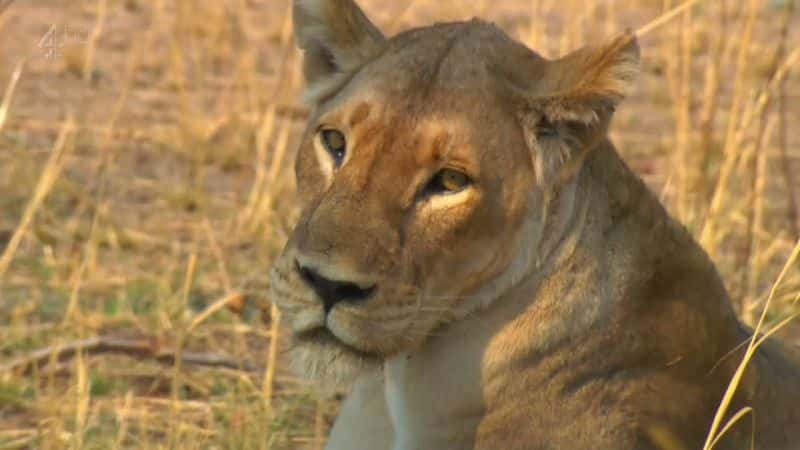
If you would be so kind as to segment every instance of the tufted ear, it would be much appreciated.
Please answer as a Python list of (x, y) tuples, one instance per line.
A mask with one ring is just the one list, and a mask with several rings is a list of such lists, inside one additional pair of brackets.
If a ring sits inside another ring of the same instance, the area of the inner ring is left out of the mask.
[(367, 17), (353, 0), (294, 0), (293, 16), (295, 37), (299, 47), (304, 51), (304, 72), (308, 87), (304, 98), (313, 103), (324, 97), (337, 87), (348, 77), (371, 58), (381, 51), (386, 41), (383, 35)]
[(523, 82), (524, 75), (518, 71), (525, 65), (518, 65), (511, 76), (506, 75), (507, 85), (511, 87), (511, 94), (520, 106), (519, 115), (524, 134), (533, 155), (534, 168), (540, 183), (548, 183), (574, 174), (588, 152), (605, 134), (614, 111), (633, 86), (639, 67), (639, 48), (634, 33), (626, 32), (604, 45), (584, 47), (559, 59), (551, 61), (535, 60), (534, 70), (524, 69), (528, 79)]
[(543, 77), (544, 88), (548, 91), (541, 97), (541, 111), (550, 121), (577, 121), (588, 125), (611, 115), (621, 101), (627, 96), (639, 72), (639, 48), (635, 35), (627, 31), (605, 45), (584, 47), (546, 65)]

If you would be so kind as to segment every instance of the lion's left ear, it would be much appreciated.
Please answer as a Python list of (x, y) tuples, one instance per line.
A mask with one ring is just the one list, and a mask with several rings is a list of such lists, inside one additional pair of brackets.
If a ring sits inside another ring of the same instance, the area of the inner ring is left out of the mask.
[(627, 31), (605, 45), (584, 47), (546, 65), (542, 79), (542, 96), (531, 100), (538, 105), (541, 112), (550, 122), (575, 121), (590, 125), (594, 122), (610, 118), (617, 106), (627, 95), (633, 86), (639, 72), (639, 47), (635, 35)]
[(626, 32), (604, 45), (584, 47), (559, 59), (548, 61), (536, 56), (515, 64), (503, 64), (504, 70), (499, 72), (505, 80), (506, 95), (511, 95), (518, 107), (518, 115), (528, 145), (532, 153), (533, 163), (537, 178), (541, 184), (548, 184), (576, 173), (588, 151), (604, 136), (617, 105), (623, 100), (633, 86), (639, 67), (639, 48), (634, 34)]
[(381, 32), (368, 18), (353, 0), (294, 0), (293, 11), (294, 32), (298, 46), (304, 51), (304, 70), (307, 86), (305, 98), (312, 103), (325, 96), (325, 91), (338, 87), (339, 83), (381, 51), (385, 44), (386, 40)]

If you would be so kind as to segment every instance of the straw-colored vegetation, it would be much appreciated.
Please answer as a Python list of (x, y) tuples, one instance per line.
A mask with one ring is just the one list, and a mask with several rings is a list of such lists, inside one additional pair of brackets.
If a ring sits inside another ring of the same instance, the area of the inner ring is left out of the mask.
[[(335, 399), (318, 400), (283, 368), (280, 321), (265, 295), (268, 269), (296, 215), (290, 162), (307, 110), (295, 100), (301, 81), (291, 35), (290, 0), (101, 0), (16, 2), (0, 1), (0, 275), (0, 449), (292, 449), (320, 447), (336, 406)], [(613, 128), (614, 139), (628, 161), (698, 237), (717, 263), (744, 320), (766, 330), (788, 323), (778, 334), (798, 341), (798, 324), (785, 320), (800, 312), (800, 266), (790, 258), (800, 234), (800, 105), (798, 16), (791, 0), (704, 0), (640, 29), (680, 3), (676, 0), (474, 0), (361, 0), (361, 4), (384, 29), (395, 32), (418, 24), (482, 16), (549, 57), (627, 28), (642, 30), (644, 72), (634, 96), (620, 110)], [(716, 423), (707, 447), (726, 424)]]

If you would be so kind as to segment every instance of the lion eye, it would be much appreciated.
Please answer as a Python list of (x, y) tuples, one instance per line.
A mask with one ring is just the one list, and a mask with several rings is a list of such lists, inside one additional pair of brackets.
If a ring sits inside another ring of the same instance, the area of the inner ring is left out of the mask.
[(452, 169), (443, 169), (436, 174), (430, 181), (426, 187), (425, 192), (429, 194), (448, 194), (460, 192), (466, 188), (471, 182), (470, 178), (462, 172)]
[(340, 131), (333, 129), (325, 129), (320, 132), (320, 140), (325, 149), (331, 156), (334, 160), (337, 167), (341, 165), (346, 153), (346, 138)]

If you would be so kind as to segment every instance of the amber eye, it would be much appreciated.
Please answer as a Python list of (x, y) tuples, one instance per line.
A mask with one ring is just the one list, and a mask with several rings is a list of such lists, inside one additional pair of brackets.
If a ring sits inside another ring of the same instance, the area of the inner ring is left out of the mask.
[(340, 131), (333, 129), (325, 129), (320, 132), (320, 140), (325, 149), (331, 156), (334, 160), (337, 167), (340, 166), (346, 154), (346, 149), (347, 145), (345, 136)]
[(451, 169), (443, 169), (436, 174), (430, 181), (426, 187), (425, 192), (428, 194), (450, 194), (459, 192), (465, 189), (471, 182), (469, 176), (457, 170)]

